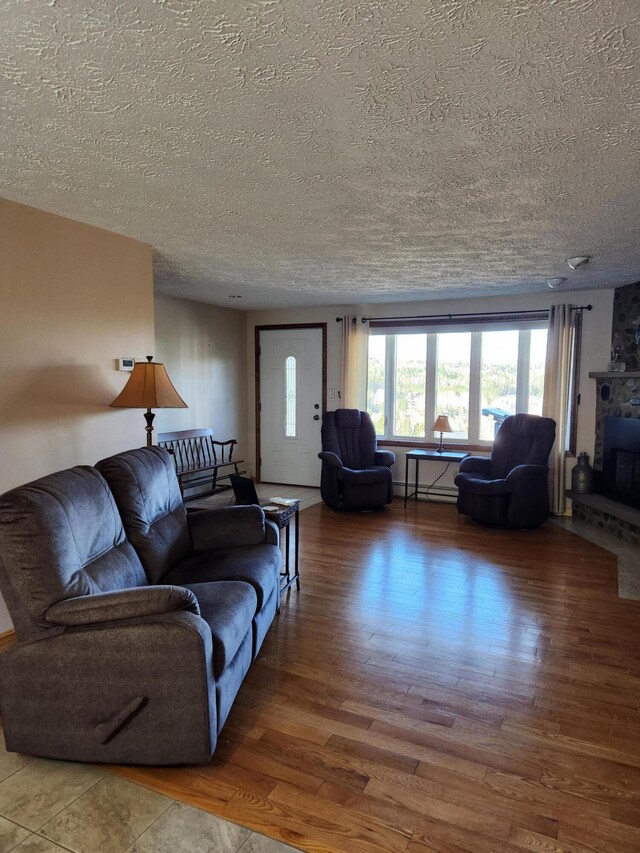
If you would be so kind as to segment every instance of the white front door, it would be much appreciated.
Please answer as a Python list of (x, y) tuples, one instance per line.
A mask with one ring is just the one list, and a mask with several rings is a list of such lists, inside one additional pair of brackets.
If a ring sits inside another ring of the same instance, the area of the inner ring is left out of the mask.
[(264, 482), (312, 486), (319, 487), (321, 466), (318, 454), (321, 449), (321, 426), (323, 407), (323, 329), (318, 327), (310, 328), (290, 328), (259, 330), (260, 432), (260, 479)]

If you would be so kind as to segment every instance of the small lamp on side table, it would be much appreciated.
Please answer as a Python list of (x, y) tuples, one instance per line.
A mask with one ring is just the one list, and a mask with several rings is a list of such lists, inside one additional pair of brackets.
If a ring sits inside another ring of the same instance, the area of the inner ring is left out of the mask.
[(440, 440), (437, 452), (441, 453), (445, 451), (445, 448), (443, 444), (443, 432), (449, 433), (453, 432), (448, 416), (439, 414), (431, 429), (435, 432), (440, 432)]
[(153, 362), (153, 356), (147, 356), (147, 362), (135, 362), (131, 375), (122, 391), (109, 407), (138, 408), (146, 409), (144, 416), (147, 424), (145, 428), (147, 435), (146, 447), (150, 447), (152, 443), (153, 422), (155, 415), (150, 409), (163, 408), (184, 408), (188, 407), (179, 395), (169, 378), (163, 363)]

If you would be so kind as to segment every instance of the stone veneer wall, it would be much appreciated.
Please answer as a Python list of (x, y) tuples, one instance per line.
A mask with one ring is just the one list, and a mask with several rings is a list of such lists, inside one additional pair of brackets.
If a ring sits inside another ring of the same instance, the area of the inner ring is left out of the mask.
[[(629, 378), (623, 373), (613, 379), (605, 378), (597, 380), (596, 437), (594, 453), (594, 468), (600, 471), (602, 467), (602, 459), (604, 419), (607, 415), (640, 418), (640, 378)], [(640, 282), (615, 289), (612, 325), (612, 338), (616, 331), (620, 333), (623, 343), (624, 360), (628, 371), (640, 371), (640, 349), (636, 343), (634, 321), (640, 317)], [(606, 370), (607, 366), (603, 364), (602, 371)]]
[(620, 333), (623, 343), (623, 357), (628, 371), (640, 371), (640, 350), (635, 339), (635, 326), (634, 321), (640, 320), (640, 282), (615, 289), (614, 296), (612, 331), (612, 338), (616, 331)]

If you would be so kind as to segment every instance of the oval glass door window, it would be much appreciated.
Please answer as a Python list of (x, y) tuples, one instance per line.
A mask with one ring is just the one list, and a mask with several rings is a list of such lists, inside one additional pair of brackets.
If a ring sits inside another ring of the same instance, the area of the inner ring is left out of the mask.
[(285, 392), (284, 396), (285, 408), (285, 438), (296, 438), (296, 358), (290, 355), (285, 360), (285, 373), (284, 380)]

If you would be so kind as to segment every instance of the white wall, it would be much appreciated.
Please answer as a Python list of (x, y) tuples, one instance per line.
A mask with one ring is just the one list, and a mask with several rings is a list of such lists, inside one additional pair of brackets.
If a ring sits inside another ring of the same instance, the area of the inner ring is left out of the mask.
[[(566, 302), (578, 305), (593, 304), (593, 311), (584, 311), (580, 390), (582, 398), (578, 414), (577, 442), (579, 451), (585, 451), (593, 458), (595, 435), (596, 393), (595, 380), (587, 378), (590, 371), (606, 369), (610, 354), (613, 297), (614, 289), (608, 290), (579, 291), (512, 296), (351, 306), (330, 306), (319, 308), (257, 311), (247, 313), (247, 341), (248, 345), (247, 378), (249, 425), (249, 451), (247, 457), (255, 474), (256, 450), (255, 446), (254, 331), (256, 325), (320, 322), (327, 322), (328, 341), (327, 387), (341, 390), (342, 355), (341, 324), (336, 322), (336, 317), (346, 314), (362, 314), (373, 317), (470, 312), (508, 311), (546, 309), (553, 304)], [(397, 458), (394, 468), (394, 482), (404, 483), (406, 448), (391, 447)], [(420, 464), (420, 483), (431, 483), (442, 471), (442, 463)], [(457, 469), (453, 464), (438, 485), (451, 486)], [(340, 408), (341, 400), (336, 396), (335, 400), (327, 399), (327, 409)], [(573, 460), (568, 460), (568, 468), (573, 467)]]
[(178, 430), (212, 428), (216, 439), (236, 438), (239, 444), (235, 454), (240, 459), (247, 449), (247, 396), (245, 387), (247, 353), (245, 312), (161, 295), (155, 297), (156, 358), (164, 363), (170, 378), (180, 395), (188, 405), (187, 409), (157, 409), (155, 423), (156, 433)]

